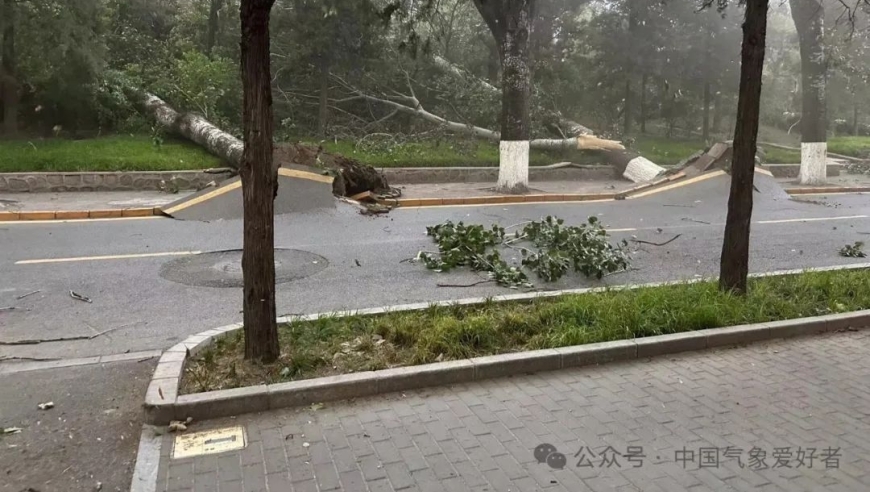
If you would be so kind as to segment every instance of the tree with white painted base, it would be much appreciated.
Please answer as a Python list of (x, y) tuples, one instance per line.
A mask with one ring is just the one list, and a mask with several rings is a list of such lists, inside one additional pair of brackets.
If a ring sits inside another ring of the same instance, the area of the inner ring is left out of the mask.
[(530, 87), (529, 42), (534, 16), (535, 0), (474, 0), (475, 5), (495, 38), (501, 60), (502, 70), (502, 103), (500, 153), (500, 169), (497, 187), (500, 191), (508, 193), (521, 193), (528, 190), (528, 176), (530, 128)]
[(801, 140), (801, 164), (799, 178), (800, 184), (822, 184), (826, 183), (827, 159), (826, 97), (827, 71), (827, 61), (824, 49), (824, 6), (820, 0), (789, 0), (791, 14), (798, 32), (801, 58), (802, 91)]

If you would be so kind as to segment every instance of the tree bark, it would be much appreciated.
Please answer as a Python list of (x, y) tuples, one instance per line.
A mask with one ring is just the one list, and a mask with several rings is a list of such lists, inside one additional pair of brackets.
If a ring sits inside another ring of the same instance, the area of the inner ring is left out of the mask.
[(245, 346), (245, 359), (267, 363), (275, 361), (280, 356), (276, 320), (274, 247), (274, 198), (277, 192), (277, 170), (273, 165), (272, 148), (273, 124), (271, 86), (269, 24), (270, 13), (274, 0), (242, 0), (240, 11), (241, 29), (241, 72), (243, 84), (243, 115), (244, 149), (240, 174), (242, 182), (244, 212), (242, 268), (243, 272), (243, 311)]
[(330, 71), (329, 62), (326, 56), (323, 56), (319, 66), (320, 76), (319, 103), (318, 118), (318, 135), (321, 140), (326, 137), (329, 112), (328, 102), (329, 84), (329, 75)]
[(822, 184), (826, 182), (827, 153), (827, 131), (826, 100), (827, 62), (823, 46), (824, 28), (824, 7), (819, 0), (790, 0), (791, 13), (798, 33), (801, 58), (801, 93), (802, 101), (801, 130), (802, 152), (799, 179), (800, 184)]
[(207, 26), (205, 50), (205, 54), (211, 59), (214, 46), (215, 46), (219, 25), (219, 12), (222, 7), (224, 0), (211, 0), (209, 7), (209, 14)]
[[(626, 50), (626, 65), (624, 68), (626, 77), (625, 81), (623, 135), (626, 136), (631, 135), (633, 129), (634, 111), (634, 97), (632, 89), (632, 81), (635, 77), (635, 69), (636, 63), (631, 49)], [(634, 36), (638, 25), (637, 10), (638, 0), (628, 1), (628, 30), (627, 35), (628, 41), (627, 46), (631, 47), (635, 46)]]
[(15, 36), (14, 29), (15, 19), (14, 0), (3, 0), (2, 45), (0, 45), (0, 55), (2, 55), (2, 64), (0, 64), (0, 90), (4, 109), (3, 116), (3, 129), (5, 134), (13, 136), (18, 132), (18, 108), (20, 85), (17, 79), (17, 67), (15, 51)]
[(502, 69), (502, 105), (499, 178), (497, 187), (500, 191), (508, 193), (521, 193), (528, 190), (528, 168), (530, 125), (530, 91), (531, 79), (530, 75), (529, 44), (534, 12), (535, 0), (474, 0), (475, 5), (489, 27), (500, 48)]
[(753, 203), (753, 184), (759, 120), (762, 78), (764, 63), (768, 7), (769, 0), (747, 0), (744, 19), (739, 96), (733, 148), (730, 195), (720, 263), (719, 290), (745, 294), (747, 287), (750, 228)]
[(711, 99), (711, 82), (706, 82), (704, 86), (704, 95), (703, 118), (702, 137), (705, 142), (709, 141), (710, 137)]
[(647, 107), (646, 101), (647, 91), (648, 73), (643, 73), (641, 81), (640, 100), (640, 129), (641, 133), (646, 134)]

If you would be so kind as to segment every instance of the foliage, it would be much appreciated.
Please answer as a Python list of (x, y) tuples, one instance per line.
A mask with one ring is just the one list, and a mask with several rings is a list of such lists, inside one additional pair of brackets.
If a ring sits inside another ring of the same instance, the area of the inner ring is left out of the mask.
[(11, 141), (0, 140), (0, 172), (50, 172), (109, 171), (157, 171), (187, 169), (200, 169), (223, 166), (220, 160), (210, 155), (197, 145), (181, 141), (167, 140), (157, 147), (151, 137), (144, 136), (116, 136), (82, 140), (51, 139), (47, 140)]
[(846, 257), (859, 258), (863, 258), (867, 256), (863, 250), (864, 242), (858, 241), (853, 244), (848, 244), (843, 247), (839, 252), (840, 255)]
[(865, 270), (805, 273), (787, 276), (752, 278), (747, 296), (736, 296), (721, 292), (713, 281), (635, 289), (616, 289), (593, 293), (536, 299), (528, 302), (492, 302), (468, 306), (436, 306), (420, 311), (391, 312), (373, 316), (323, 317), (310, 321), (295, 321), (279, 327), (282, 354), (278, 363), (264, 366), (242, 363), (243, 343), (239, 333), (224, 338), (185, 365), (183, 392), (193, 392), (300, 379), (456, 359), (642, 337), (861, 310), (870, 308), (870, 277)]
[[(563, 220), (549, 216), (540, 221), (532, 221), (506, 239), (505, 229), (495, 224), (488, 230), (481, 225), (455, 224), (451, 221), (427, 228), (427, 233), (438, 246), (438, 253), (420, 252), (417, 259), (423, 262), (427, 268), (439, 272), (447, 272), (459, 267), (468, 267), (475, 272), (486, 272), (497, 284), (512, 288), (532, 286), (525, 272), (519, 266), (507, 264), (496, 247), (502, 246), (518, 249), (522, 256), (521, 266), (531, 270), (544, 281), (551, 282), (558, 280), (571, 269), (588, 277), (601, 278), (606, 274), (627, 268), (629, 259), (624, 240), (616, 246), (609, 244), (607, 233), (595, 217), (590, 217), (587, 224), (576, 226), (565, 226)], [(531, 243), (535, 250), (519, 246), (525, 242)]]

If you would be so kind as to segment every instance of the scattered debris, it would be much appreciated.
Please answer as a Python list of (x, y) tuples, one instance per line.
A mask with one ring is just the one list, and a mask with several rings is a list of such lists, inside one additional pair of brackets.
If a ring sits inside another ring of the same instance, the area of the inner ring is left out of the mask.
[(95, 492), (99, 492), (102, 488), (103, 485), (102, 482), (97, 482), (94, 488), (94, 490)]
[(169, 432), (181, 432), (186, 431), (188, 426), (193, 422), (193, 417), (189, 417), (183, 421), (175, 420), (171, 421), (168, 427)]
[(358, 259), (355, 259), (354, 261), (356, 266), (359, 267), (361, 267), (361, 264)]
[(60, 342), (82, 340), (90, 340), (98, 337), (121, 328), (123, 327), (115, 327), (96, 334), (68, 337), (64, 337), (49, 339), (33, 339), (14, 341), (0, 341), (0, 345), (34, 345), (43, 343)]
[(689, 208), (695, 208), (695, 206), (694, 205), (690, 205), (670, 204), (665, 204), (662, 206), (666, 207), (670, 207)]
[(38, 408), (41, 410), (47, 410), (55, 407), (54, 402), (50, 401), (48, 402), (38, 404)]
[(849, 245), (848, 244), (841, 248), (839, 252), (840, 255), (846, 257), (859, 258), (863, 258), (868, 255), (863, 251), (864, 242), (858, 241), (853, 244)]
[(69, 292), (70, 297), (74, 299), (89, 303), (92, 303), (92, 300), (88, 297), (77, 293), (71, 290)]
[(671, 239), (664, 242), (658, 243), (637, 239), (630, 239), (630, 241), (635, 243), (644, 244), (655, 246), (663, 246), (668, 244), (674, 241), (679, 238), (683, 234), (677, 234)]
[(14, 310), (17, 308), (13, 306), (8, 306), (6, 307), (0, 307), (0, 312), (5, 311), (9, 311)]
[(21, 433), (22, 429), (18, 427), (8, 427), (6, 428), (2, 428), (2, 432), (0, 432), (0, 434), (6, 435), (7, 434), (16, 434)]
[(21, 300), (25, 298), (38, 293), (42, 291), (39, 290), (35, 290), (26, 294), (16, 297), (16, 300)]
[(465, 288), (477, 286), (478, 285), (495, 281), (495, 279), (486, 279), (488, 280), (483, 280), (475, 282), (468, 284), (453, 284), (441, 283), (435, 284), (439, 287)]
[(324, 408), (325, 405), (322, 403), (313, 403), (310, 407), (312, 411), (318, 411)]
[(684, 221), (686, 221), (693, 222), (702, 224), (709, 225), (712, 223), (704, 221), (703, 221), (685, 217), (681, 219)]
[(306, 448), (310, 447), (310, 443), (306, 442), (305, 442), (301, 445), (305, 448)]
[(51, 361), (62, 360), (59, 358), (45, 358), (31, 357), (9, 356), (0, 356), (0, 361), (9, 360), (33, 361), (40, 361), (38, 362), (47, 361)]

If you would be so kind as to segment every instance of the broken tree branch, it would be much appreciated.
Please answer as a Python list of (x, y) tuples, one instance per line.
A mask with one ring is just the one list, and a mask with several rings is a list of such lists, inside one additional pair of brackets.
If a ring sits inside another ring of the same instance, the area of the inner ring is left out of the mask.
[(645, 244), (655, 246), (664, 246), (674, 241), (683, 235), (681, 234), (677, 234), (672, 238), (664, 242), (658, 243), (643, 240), (635, 239), (631, 239), (632, 242), (640, 244)]
[(115, 327), (96, 334), (68, 337), (63, 337), (48, 339), (33, 339), (13, 341), (0, 341), (0, 345), (10, 346), (23, 345), (35, 345), (45, 343), (61, 342), (83, 340), (91, 340), (121, 328), (123, 327)]

